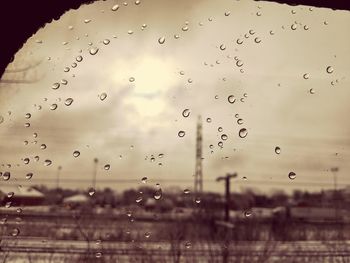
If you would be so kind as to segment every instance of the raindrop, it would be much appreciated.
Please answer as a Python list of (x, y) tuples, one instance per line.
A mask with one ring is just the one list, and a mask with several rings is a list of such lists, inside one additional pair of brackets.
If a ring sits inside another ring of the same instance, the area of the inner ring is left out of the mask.
[(56, 90), (57, 89), (61, 86), (60, 85), (59, 83), (55, 83), (52, 85), (52, 89)]
[(159, 155), (158, 153), (158, 158), (163, 158), (164, 156), (163, 152), (162, 154), (161, 152)]
[(95, 194), (95, 189), (91, 187), (91, 188), (88, 189), (88, 193), (91, 197), (92, 196)]
[(208, 118), (206, 119), (207, 123), (211, 123), (212, 121), (212, 119), (210, 118)]
[(91, 19), (86, 19), (85, 18), (84, 23), (86, 23), (86, 24), (91, 22)]
[(150, 159), (151, 162), (155, 162), (155, 158), (152, 156)]
[(249, 34), (254, 35), (255, 33), (255, 31), (253, 30), (249, 30)]
[(242, 128), (241, 130), (240, 128), (239, 135), (240, 138), (245, 138), (247, 136), (248, 132), (246, 128)]
[(294, 180), (296, 178), (296, 174), (294, 172), (290, 172), (288, 175), (289, 179)]
[(100, 252), (96, 252), (95, 256), (97, 257), (95, 258), (101, 258), (102, 257), (102, 253)]
[(108, 45), (110, 42), (110, 40), (108, 39), (104, 39), (103, 42), (103, 44)]
[(65, 67), (64, 70), (64, 72), (69, 72), (70, 70), (70, 68), (69, 67)]
[(190, 190), (188, 189), (184, 189), (183, 193), (184, 191), (184, 194), (189, 194), (190, 192)]
[(119, 9), (119, 5), (117, 4), (115, 5), (113, 5), (111, 9), (113, 11), (117, 11)]
[(41, 144), (40, 148), (42, 149), (46, 149), (47, 148), (46, 144)]
[(182, 31), (184, 31), (184, 32), (188, 31), (189, 27), (188, 26), (184, 26), (183, 28), (182, 26)]
[(312, 88), (309, 90), (310, 94), (314, 94), (315, 92), (316, 91)]
[(10, 172), (4, 172), (2, 176), (2, 177), (4, 181), (8, 181), (9, 180), (11, 176)]
[(236, 43), (240, 45), (241, 44), (243, 43), (243, 40), (238, 38), (236, 41)]
[(272, 29), (269, 33), (271, 34), (269, 35), (274, 35), (275, 34), (273, 30)]
[(178, 132), (178, 136), (180, 137), (184, 137), (185, 135), (185, 131), (182, 131), (182, 130)]
[(332, 66), (328, 66), (326, 69), (326, 72), (330, 74), (333, 73), (334, 70)]
[(252, 214), (253, 213), (249, 210), (248, 210), (244, 212), (245, 217), (250, 217)]
[(241, 60), (237, 60), (236, 63), (237, 66), (239, 67), (243, 66), (243, 62)]
[(257, 37), (254, 39), (255, 43), (260, 43), (261, 41), (262, 40), (258, 37)]
[(162, 195), (162, 190), (161, 189), (157, 189), (154, 194), (154, 196), (153, 194), (154, 199), (158, 200), (161, 199)]
[(192, 247), (192, 246), (191, 242), (186, 242), (185, 244), (185, 248), (188, 249)]
[(143, 184), (147, 183), (147, 179), (149, 179), (147, 177), (144, 177), (141, 179), (142, 183), (145, 183)]
[(229, 103), (233, 104), (236, 100), (237, 99), (233, 96), (235, 95), (229, 95), (231, 96), (227, 96), (229, 97), (227, 98)]
[(100, 96), (100, 100), (102, 101), (106, 99), (107, 95), (106, 93), (101, 93)]
[(104, 167), (104, 170), (110, 170), (110, 166), (111, 168), (110, 164), (106, 164)]
[(14, 228), (11, 233), (12, 236), (15, 237), (19, 235), (20, 231), (18, 228)]
[(129, 80), (129, 82), (134, 82), (135, 80), (135, 78), (134, 77), (130, 77)]
[(29, 180), (33, 177), (33, 173), (27, 173), (26, 175), (26, 179)]
[(304, 25), (304, 30), (308, 30), (310, 28), (306, 25)]
[(306, 72), (303, 76), (304, 79), (309, 79), (309, 74), (307, 73)]
[(192, 83), (193, 81), (190, 77), (187, 81), (188, 83)]
[(5, 204), (5, 208), (10, 208), (12, 204), (12, 202), (6, 202)]
[(31, 114), (30, 113), (26, 113), (25, 116), (26, 120), (27, 119), (31, 118)]
[(326, 21), (324, 21), (324, 25), (328, 25), (328, 22)]
[(221, 137), (222, 140), (224, 141), (228, 139), (228, 136), (226, 134), (222, 134)]
[(135, 203), (140, 203), (142, 201), (142, 197), (140, 196), (138, 197), (137, 197), (135, 201), (137, 202)]
[(190, 110), (189, 109), (185, 109), (184, 111), (183, 109), (182, 116), (186, 118), (190, 116)]
[(202, 203), (201, 202), (201, 199), (198, 197), (195, 198), (195, 203), (198, 204)]
[(26, 140), (24, 141), (24, 145), (28, 145), (29, 142)]
[(80, 156), (80, 152), (76, 150), (73, 152), (73, 156), (76, 158)]
[(66, 79), (62, 79), (61, 82), (61, 84), (66, 85), (68, 84), (68, 81)]
[(230, 11), (228, 11), (224, 13), (225, 16), (229, 16), (230, 15)]
[(280, 154), (281, 152), (281, 148), (277, 146), (275, 148), (275, 152), (276, 154)]
[(222, 50), (222, 51), (226, 49), (226, 46), (223, 44), (220, 45), (220, 50)]
[(50, 166), (52, 163), (52, 161), (48, 159), (47, 158), (44, 162), (45, 167), (46, 166)]
[(223, 148), (223, 143), (224, 142), (220, 141), (219, 140), (218, 145), (220, 148)]
[(80, 55), (76, 57), (76, 61), (79, 62), (81, 62), (83, 59), (84, 58)]
[(174, 37), (175, 39), (179, 39), (179, 35), (177, 34), (175, 34)]
[(218, 127), (218, 132), (222, 132), (223, 130), (223, 128), (222, 127)]
[(256, 14), (257, 16), (261, 16), (261, 12), (259, 10)]
[(291, 28), (292, 30), (296, 30), (297, 28), (297, 24), (295, 23), (291, 25)]
[(38, 162), (40, 158), (38, 157), (40, 156), (35, 156), (34, 159), (37, 163)]
[(7, 196), (8, 198), (12, 198), (14, 196), (14, 192), (8, 192)]
[(50, 106), (50, 110), (56, 110), (58, 106), (57, 104), (53, 104)]
[(24, 164), (29, 164), (30, 160), (29, 158), (24, 158), (23, 160)]
[(126, 32), (130, 35), (134, 33), (133, 32), (132, 30), (128, 30), (128, 32)]
[(165, 37), (160, 37), (158, 40), (159, 45), (160, 44), (164, 44), (165, 40)]
[(135, 5), (138, 5), (142, 2), (140, 0), (136, 0), (135, 3)]
[(74, 100), (72, 98), (68, 98), (66, 99), (64, 104), (67, 106), (70, 106), (73, 102)]
[(89, 49), (89, 53), (92, 55), (94, 55), (98, 53), (99, 49), (100, 48), (94, 47), (93, 47)]

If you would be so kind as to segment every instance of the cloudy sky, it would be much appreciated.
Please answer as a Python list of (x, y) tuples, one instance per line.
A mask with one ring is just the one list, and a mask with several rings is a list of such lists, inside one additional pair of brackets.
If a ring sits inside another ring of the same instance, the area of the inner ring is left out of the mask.
[[(350, 58), (350, 12), (299, 6), (294, 7), (272, 3), (248, 1), (183, 1), (143, 0), (138, 4), (134, 2), (102, 1), (67, 12), (58, 21), (53, 21), (31, 37), (19, 52), (3, 77), (0, 86), (0, 154), (2, 171), (11, 171), (11, 179), (1, 184), (33, 184), (49, 183), (54, 186), (58, 166), (62, 166), (61, 183), (62, 187), (85, 188), (90, 187), (94, 166), (93, 159), (98, 157), (97, 171), (98, 189), (107, 186), (119, 190), (141, 185), (141, 177), (147, 177), (149, 186), (159, 183), (165, 187), (176, 185), (183, 189), (192, 188), (195, 163), (195, 146), (197, 118), (201, 114), (203, 126), (203, 148), (204, 190), (223, 192), (223, 185), (214, 179), (229, 172), (238, 172), (235, 191), (249, 186), (264, 191), (279, 188), (289, 191), (297, 188), (314, 190), (333, 187), (333, 174), (330, 167), (339, 167), (338, 178), (339, 187), (349, 185), (350, 127), (348, 120), (350, 92), (349, 88)], [(239, 129), (245, 129), (249, 132), (245, 138), (239, 137)], [(33, 66), (25, 72), (13, 72), (28, 66)], [(297, 174), (293, 181), (287, 175), (292, 171)], [(65, 105), (67, 97), (74, 99), (70, 106)], [(24, 179), (29, 171), (35, 175), (29, 180)], [(52, 165), (44, 166), (45, 160), (52, 160)], [(60, 83), (59, 89), (53, 89), (53, 83)], [(185, 109), (190, 113), (188, 117), (181, 115)], [(178, 137), (179, 131), (185, 131), (185, 137)], [(280, 154), (276, 154), (275, 146), (282, 148)], [(73, 156), (74, 151), (80, 151), (78, 158)], [(103, 169), (106, 164), (111, 165), (109, 170)], [(29, 163), (25, 164), (24, 158), (29, 158)], [(22, 80), (33, 82), (22, 84)], [(224, 133), (228, 139), (221, 139)], [(17, 83), (7, 83), (8, 79)]]

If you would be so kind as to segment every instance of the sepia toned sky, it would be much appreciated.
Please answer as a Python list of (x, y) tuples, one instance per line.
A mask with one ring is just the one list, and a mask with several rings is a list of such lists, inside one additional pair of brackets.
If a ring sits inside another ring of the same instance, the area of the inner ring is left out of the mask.
[[(12, 172), (11, 179), (0, 184), (47, 184), (54, 187), (58, 166), (62, 166), (61, 187), (89, 188), (94, 166), (93, 159), (98, 157), (97, 188), (110, 187), (118, 191), (128, 188), (140, 186), (142, 177), (147, 177), (149, 186), (159, 183), (164, 187), (178, 186), (182, 189), (193, 187), (197, 115), (202, 115), (203, 133), (203, 150), (204, 190), (223, 192), (223, 184), (214, 182), (217, 177), (233, 171), (238, 173), (233, 191), (249, 187), (266, 192), (276, 188), (289, 192), (294, 189), (318, 190), (333, 187), (334, 174), (330, 171), (330, 167), (339, 167), (337, 178), (339, 188), (350, 185), (349, 175), (350, 167), (349, 81), (350, 67), (350, 12), (252, 1), (182, 1), (141, 0), (140, 4), (130, 1), (101, 1), (67, 12), (58, 20), (48, 24), (28, 40), (4, 75), (0, 88), (0, 158), (1, 170)], [(52, 84), (63, 79), (69, 83), (52, 90)], [(239, 138), (239, 129), (247, 128), (248, 134), (245, 138)], [(24, 178), (29, 171), (35, 175), (29, 181)], [(11, 72), (32, 65), (26, 72)], [(292, 180), (287, 175), (292, 171), (296, 173), (296, 179)], [(227, 101), (230, 94), (236, 98), (234, 104)], [(182, 112), (189, 108), (190, 117), (183, 117)], [(73, 98), (71, 106), (65, 105), (66, 98)], [(281, 147), (281, 154), (275, 154), (275, 146)], [(50, 166), (43, 165), (46, 159), (53, 161)], [(178, 131), (185, 131), (185, 137), (179, 138)], [(116, 4), (120, 5), (116, 12), (110, 9)], [(95, 55), (90, 55), (91, 49), (99, 49)], [(77, 158), (72, 155), (75, 150), (81, 152)], [(23, 158), (30, 158), (29, 164), (24, 164)], [(83, 56), (81, 63), (76, 61), (77, 56)], [(221, 140), (222, 134), (227, 134), (227, 140)], [(51, 110), (52, 104), (57, 104), (57, 109)], [(30, 113), (31, 117), (26, 120), (25, 113)], [(112, 167), (108, 170), (103, 169), (106, 164)], [(108, 95), (101, 101), (101, 93)], [(238, 118), (242, 119), (242, 124), (237, 123)], [(41, 144), (48, 147), (41, 150)]]

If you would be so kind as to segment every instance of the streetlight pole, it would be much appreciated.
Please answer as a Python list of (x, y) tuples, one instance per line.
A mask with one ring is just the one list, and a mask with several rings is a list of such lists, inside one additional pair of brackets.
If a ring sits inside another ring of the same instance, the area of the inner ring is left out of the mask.
[(233, 178), (237, 177), (237, 173), (231, 173), (233, 174), (228, 174), (225, 176), (218, 177), (216, 180), (217, 182), (221, 181), (225, 181), (225, 200), (226, 198), (225, 205), (225, 221), (228, 222), (229, 220), (229, 214), (230, 196), (230, 180)]

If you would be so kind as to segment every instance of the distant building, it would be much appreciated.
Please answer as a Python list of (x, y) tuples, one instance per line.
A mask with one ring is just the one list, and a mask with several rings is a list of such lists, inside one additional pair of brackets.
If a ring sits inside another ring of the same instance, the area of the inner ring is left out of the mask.
[(89, 198), (86, 195), (82, 194), (77, 194), (63, 199), (63, 204), (71, 207), (75, 207), (84, 205), (88, 203), (89, 202)]
[(6, 205), (5, 204), (10, 202), (11, 206), (37, 206), (43, 204), (45, 198), (44, 194), (35, 189), (31, 187), (21, 186), (22, 187), (10, 186), (1, 186), (0, 189), (0, 201), (2, 205)]

